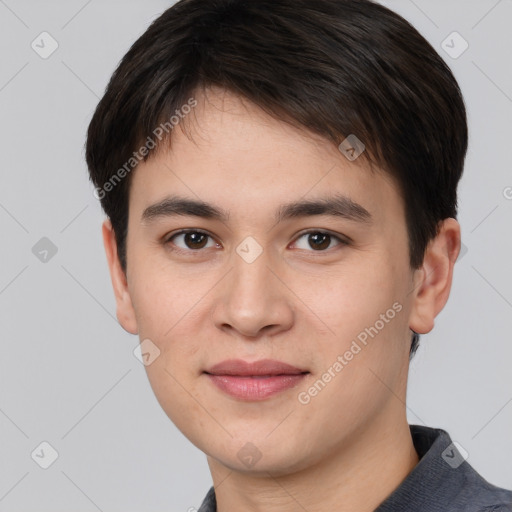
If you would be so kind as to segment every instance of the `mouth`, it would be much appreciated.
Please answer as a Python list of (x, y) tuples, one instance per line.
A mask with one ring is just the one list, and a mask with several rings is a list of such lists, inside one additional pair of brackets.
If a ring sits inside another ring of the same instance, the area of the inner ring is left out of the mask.
[(260, 401), (294, 387), (300, 383), (310, 372), (306, 370), (279, 361), (266, 359), (251, 363), (238, 359), (224, 361), (213, 366), (204, 373), (215, 386), (223, 392), (237, 399), (249, 401)]

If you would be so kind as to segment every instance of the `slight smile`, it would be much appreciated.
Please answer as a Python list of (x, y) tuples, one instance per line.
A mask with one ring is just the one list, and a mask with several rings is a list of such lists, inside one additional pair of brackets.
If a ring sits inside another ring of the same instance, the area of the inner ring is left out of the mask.
[(224, 361), (213, 366), (204, 372), (216, 387), (227, 394), (235, 398), (248, 401), (259, 401), (294, 387), (300, 383), (310, 372), (279, 361), (266, 359), (250, 363), (240, 359), (233, 359)]

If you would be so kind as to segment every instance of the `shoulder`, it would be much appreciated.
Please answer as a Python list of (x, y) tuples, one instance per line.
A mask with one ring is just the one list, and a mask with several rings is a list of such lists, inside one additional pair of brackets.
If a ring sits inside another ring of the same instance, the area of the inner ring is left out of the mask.
[(512, 512), (512, 491), (491, 484), (467, 462), (467, 454), (458, 443), (453, 442), (449, 434), (444, 429), (415, 425), (410, 425), (414, 445), (420, 459), (417, 465), (397, 489), (382, 503), (376, 512), (395, 512), (399, 511), (432, 512), (436, 511), (457, 512)]
[(461, 502), (474, 504), (476, 512), (512, 512), (512, 490), (499, 487), (489, 482), (474, 468), (466, 461), (461, 465), (462, 473), (464, 476), (462, 485), (458, 497)]

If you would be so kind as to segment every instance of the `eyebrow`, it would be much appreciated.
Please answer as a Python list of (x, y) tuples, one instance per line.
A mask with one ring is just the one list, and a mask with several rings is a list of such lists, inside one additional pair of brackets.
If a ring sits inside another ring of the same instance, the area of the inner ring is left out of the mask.
[[(347, 220), (368, 224), (372, 223), (372, 216), (364, 207), (342, 194), (338, 194), (329, 197), (311, 200), (301, 200), (281, 205), (277, 210), (274, 217), (276, 224), (288, 219), (319, 215), (326, 215), (343, 218)], [(223, 209), (203, 201), (176, 196), (169, 196), (158, 202), (149, 206), (144, 210), (141, 218), (142, 222), (148, 224), (158, 219), (176, 216), (192, 216), (221, 221), (225, 223), (229, 220), (229, 213)]]

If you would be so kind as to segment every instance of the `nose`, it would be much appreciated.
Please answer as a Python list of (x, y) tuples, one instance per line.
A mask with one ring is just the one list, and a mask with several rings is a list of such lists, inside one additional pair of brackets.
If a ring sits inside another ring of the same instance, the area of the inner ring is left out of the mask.
[(293, 295), (287, 285), (287, 278), (276, 264), (272, 264), (265, 250), (261, 255), (252, 262), (248, 262), (237, 254), (234, 255), (232, 268), (219, 287), (214, 290), (216, 294), (213, 315), (213, 320), (217, 328), (228, 332), (235, 333), (247, 338), (259, 339), (263, 336), (269, 336), (290, 329), (294, 320)]

